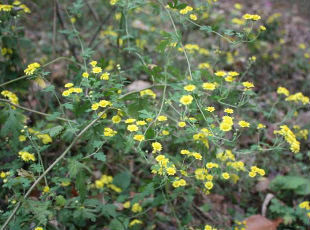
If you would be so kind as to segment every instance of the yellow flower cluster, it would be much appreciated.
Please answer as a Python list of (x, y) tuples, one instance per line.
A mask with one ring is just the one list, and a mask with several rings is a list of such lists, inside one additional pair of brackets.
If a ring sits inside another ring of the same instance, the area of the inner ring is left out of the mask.
[(116, 186), (112, 183), (113, 179), (113, 177), (105, 174), (103, 174), (99, 180), (96, 180), (94, 184), (97, 189), (100, 189), (105, 187), (105, 186), (109, 188), (118, 193), (122, 192), (122, 189)]
[(264, 169), (261, 169), (256, 166), (252, 166), (251, 169), (250, 173), (249, 171), (249, 176), (251, 177), (255, 177), (258, 173), (260, 176), (264, 176), (265, 174), (265, 173)]
[(303, 201), (303, 202), (299, 204), (299, 208), (304, 209), (307, 211), (307, 215), (310, 219), (310, 201)]
[(239, 73), (235, 71), (231, 71), (227, 72), (223, 70), (219, 70), (221, 71), (218, 71), (214, 73), (215, 75), (216, 76), (221, 77), (225, 77), (225, 81), (230, 82), (234, 81), (237, 76), (239, 76)]
[(240, 161), (237, 161), (233, 162), (228, 162), (225, 164), (229, 167), (231, 167), (237, 171), (245, 171), (245, 169), (244, 162)]
[(108, 106), (110, 106), (113, 104), (109, 101), (105, 100), (101, 100), (97, 103), (92, 104), (91, 109), (94, 110), (98, 110), (100, 106), (101, 107), (104, 108)]
[(13, 50), (10, 48), (5, 48), (5, 47), (1, 49), (1, 53), (3, 56), (8, 55), (9, 55), (13, 54)]
[(104, 136), (111, 137), (115, 136), (117, 133), (118, 132), (112, 129), (107, 127), (108, 128), (104, 128)]
[(156, 94), (150, 89), (147, 89), (140, 91), (140, 96), (145, 96), (146, 95), (150, 96), (154, 99), (156, 99)]
[(181, 154), (183, 155), (187, 155), (188, 156), (193, 157), (198, 160), (202, 160), (202, 155), (200, 153), (196, 152), (191, 152), (187, 150), (181, 150)]
[(2, 95), (7, 98), (8, 98), (11, 103), (18, 105), (19, 103), (19, 101), (17, 95), (7, 90), (3, 90), (1, 93), (1, 95)]
[(157, 162), (159, 167), (155, 166), (152, 170), (152, 173), (162, 175), (165, 173), (170, 176), (172, 176), (176, 174), (176, 168), (174, 164), (169, 162), (169, 159), (167, 158), (163, 155), (158, 155), (155, 159)]
[(14, 5), (0, 4), (0, 12), (3, 11), (8, 12), (12, 10), (13, 6)]
[(172, 186), (176, 188), (181, 187), (187, 186), (185, 185), (187, 184), (186, 181), (184, 179), (180, 179), (176, 178), (176, 179), (172, 184)]
[(40, 64), (36, 62), (35, 63), (29, 64), (27, 67), (24, 71), (25, 74), (28, 75), (32, 75), (39, 67), (40, 69)]
[(285, 101), (289, 101), (300, 102), (305, 105), (310, 103), (310, 101), (309, 97), (305, 96), (300, 92), (289, 96), (285, 99)]
[(72, 83), (67, 83), (66, 85), (65, 83), (65, 88), (69, 88), (69, 89), (64, 91), (62, 94), (64, 97), (70, 96), (72, 93), (82, 93), (83, 91), (83, 89), (82, 88), (78, 88), (72, 87), (75, 85)]
[(181, 15), (182, 14), (185, 15), (186, 14), (192, 11), (193, 11), (193, 7), (189, 6), (186, 6), (185, 8), (179, 11)]
[[(41, 140), (43, 144), (47, 144), (52, 142), (52, 137), (51, 139), (50, 135), (43, 133), (40, 132), (32, 129), (33, 128), (28, 128), (28, 132), (31, 134), (35, 134), (37, 138), (39, 138)], [(25, 139), (21, 137), (20, 139), (24, 140)]]
[(301, 92), (290, 95), (290, 94), (289, 90), (284, 87), (279, 86), (277, 90), (277, 94), (282, 94), (286, 96), (286, 97), (285, 101), (289, 101), (300, 102), (304, 104), (305, 106), (305, 104), (309, 104), (310, 100), (309, 97), (303, 95)]
[[(184, 46), (185, 50), (189, 52), (189, 53), (193, 53), (197, 52), (202, 55), (208, 56), (210, 52), (206, 49), (201, 47), (198, 46), (200, 45), (194, 44), (187, 44), (185, 45)], [(209, 69), (211, 67), (209, 63), (201, 63), (199, 68), (202, 69)], [(179, 53), (184, 51), (182, 47), (178, 48)]]
[(35, 161), (36, 159), (34, 155), (35, 154), (30, 153), (26, 151), (20, 151), (18, 154), (22, 160), (26, 162), (31, 161)]
[(223, 116), (222, 118), (222, 122), (220, 124), (220, 130), (225, 131), (223, 132), (227, 132), (231, 130), (233, 125), (233, 117), (227, 116)]
[(230, 160), (235, 161), (235, 156), (232, 152), (231, 150), (225, 150), (225, 152), (221, 152), (217, 154), (216, 153), (216, 158), (222, 161), (225, 161)]
[(52, 142), (52, 138), (47, 134), (37, 134), (37, 137), (41, 140), (43, 144), (47, 144)]
[(206, 128), (202, 128), (199, 133), (193, 135), (193, 139), (196, 141), (200, 141), (208, 148), (209, 148), (209, 144), (208, 139), (207, 137), (212, 136), (214, 135)]
[(287, 125), (282, 125), (281, 127), (280, 125), (280, 130), (276, 130), (275, 129), (274, 134), (278, 134), (282, 135), (285, 139), (290, 145), (290, 150), (294, 153), (298, 153), (300, 150), (300, 143), (296, 138), (295, 134), (289, 129)]
[(246, 20), (250, 20), (257, 21), (261, 19), (261, 17), (259, 15), (255, 14), (256, 15), (249, 14), (245, 14), (241, 17)]

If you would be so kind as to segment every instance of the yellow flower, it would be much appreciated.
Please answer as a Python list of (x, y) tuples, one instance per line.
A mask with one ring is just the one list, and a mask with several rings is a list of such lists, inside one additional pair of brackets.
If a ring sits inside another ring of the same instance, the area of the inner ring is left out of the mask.
[(211, 67), (209, 63), (205, 62), (206, 63), (200, 63), (198, 66), (199, 69), (210, 69)]
[(265, 31), (266, 29), (266, 27), (262, 25), (261, 24), (260, 29), (261, 31)]
[(127, 124), (129, 123), (133, 123), (137, 120), (133, 118), (129, 118), (125, 120), (126, 125)]
[(240, 127), (246, 128), (244, 127), (250, 127), (250, 123), (247, 122), (243, 120), (240, 120), (242, 121), (238, 121), (240, 122), (238, 123)]
[(43, 193), (48, 193), (50, 190), (49, 186), (45, 186), (43, 189)]
[(108, 128), (104, 128), (104, 136), (111, 137), (115, 136), (117, 133), (117, 131), (112, 130), (114, 129)]
[(177, 170), (173, 167), (170, 167), (166, 168), (166, 171), (168, 175), (175, 175), (176, 171)]
[(240, 10), (244, 7), (239, 3), (235, 3), (234, 5), (235, 9)]
[(166, 130), (164, 130), (161, 132), (163, 133), (161, 134), (166, 136), (170, 134), (170, 132)]
[(119, 123), (121, 121), (121, 117), (118, 115), (116, 115), (112, 117), (112, 122), (115, 123)]
[(261, 16), (257, 15), (252, 15), (252, 20), (257, 21), (261, 19)]
[(226, 173), (222, 173), (222, 177), (226, 180), (228, 180), (230, 177), (229, 173), (225, 172)]
[(266, 125), (260, 123), (257, 125), (257, 129), (261, 129), (266, 128)]
[(140, 142), (144, 140), (145, 140), (145, 139), (144, 135), (140, 134), (135, 134), (137, 135), (134, 135), (133, 139), (137, 141), (141, 141)]
[(33, 230), (44, 230), (43, 227), (37, 227)]
[(22, 142), (26, 141), (26, 136), (22, 135), (19, 136), (19, 141)]
[(227, 73), (226, 72), (221, 70), (222, 71), (218, 71), (214, 74), (219, 77), (223, 77), (227, 75)]
[(92, 61), (89, 63), (92, 67), (96, 67), (97, 63), (97, 61)]
[(100, 77), (101, 80), (109, 80), (109, 78), (110, 74), (108, 72), (104, 72)]
[(162, 145), (158, 142), (153, 142), (152, 145), (153, 150), (152, 153), (160, 152), (162, 149)]
[(196, 21), (197, 19), (197, 15), (193, 14), (190, 14), (190, 19), (193, 19), (191, 20)]
[(24, 71), (25, 74), (28, 75), (32, 75), (36, 70), (36, 69), (40, 68), (40, 64), (36, 62), (33, 63), (28, 65), (27, 67)]
[(247, 82), (243, 82), (242, 84), (246, 89), (247, 90), (254, 87), (254, 84), (250, 82), (246, 81)]
[(162, 115), (160, 116), (158, 116), (157, 120), (160, 121), (167, 121), (167, 117)]
[(92, 73), (97, 74), (102, 72), (102, 68), (100, 67), (93, 67), (92, 72)]
[(134, 203), (132, 206), (132, 210), (131, 208), (132, 212), (137, 213), (142, 211), (142, 208), (140, 204), (138, 203)]
[(66, 88), (70, 88), (74, 86), (74, 84), (72, 83), (66, 83), (64, 87)]
[(34, 154), (24, 151), (20, 151), (18, 154), (22, 160), (26, 162), (31, 161), (35, 161), (36, 159), (34, 155)]
[(185, 95), (181, 97), (180, 102), (181, 103), (184, 105), (188, 105), (192, 103), (193, 99), (194, 98), (190, 95)]
[(86, 72), (85, 71), (82, 75), (83, 78), (88, 78), (89, 76), (90, 75)]
[(205, 225), (204, 230), (213, 230), (213, 227), (210, 225)]
[(138, 131), (138, 129), (139, 129), (137, 125), (131, 124), (132, 125), (128, 125), (127, 128), (128, 131), (133, 132)]
[(123, 203), (123, 207), (127, 209), (130, 208), (131, 204), (130, 205), (130, 201), (126, 201), (128, 202)]
[(216, 109), (212, 106), (210, 106), (205, 109), (205, 110), (209, 112), (214, 112), (215, 110)]
[(186, 123), (183, 121), (179, 122), (178, 121), (178, 126), (182, 128), (186, 126)]
[(216, 89), (216, 83), (211, 83), (205, 82), (205, 84), (204, 82), (202, 86), (203, 88), (203, 89), (212, 91)]
[(190, 92), (195, 90), (196, 88), (196, 86), (194, 85), (186, 85), (184, 88), (185, 90)]
[(183, 155), (189, 155), (190, 153), (190, 151), (186, 150), (181, 150), (180, 154), (181, 153)]
[(234, 110), (229, 108), (226, 108), (224, 111), (225, 113), (232, 114), (234, 113)]
[(246, 20), (250, 20), (253, 19), (253, 15), (249, 14), (245, 14), (241, 17)]
[(251, 173), (250, 171), (248, 175), (253, 178), (256, 176), (256, 172), (251, 171)]
[(110, 5), (114, 5), (120, 0), (110, 0)]
[(139, 121), (137, 121), (136, 124), (140, 126), (146, 125), (147, 123), (145, 121), (141, 120)]
[(282, 86), (278, 87), (277, 92), (277, 94), (282, 94), (286, 96), (289, 96), (290, 94), (289, 90), (284, 87), (280, 87)]
[(99, 106), (104, 108), (105, 107), (112, 105), (113, 104), (109, 101), (105, 100), (100, 100), (99, 102)]
[(131, 227), (137, 224), (142, 224), (143, 222), (141, 220), (135, 219), (133, 220), (129, 223), (129, 227)]
[(95, 111), (96, 109), (97, 111), (99, 107), (99, 103), (96, 103), (92, 105), (91, 108), (91, 109)]
[(213, 182), (209, 181), (207, 181), (207, 183), (206, 181), (204, 185), (206, 189), (211, 190), (213, 187)]

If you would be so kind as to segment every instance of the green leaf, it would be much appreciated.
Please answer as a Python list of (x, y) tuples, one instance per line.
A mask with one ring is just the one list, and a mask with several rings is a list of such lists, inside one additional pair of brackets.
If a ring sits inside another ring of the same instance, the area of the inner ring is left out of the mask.
[(112, 230), (123, 230), (125, 229), (123, 225), (119, 220), (115, 219), (114, 219), (110, 222), (109, 227), (109, 229)]
[(201, 31), (212, 32), (213, 30), (211, 26), (201, 26), (200, 29)]
[(97, 152), (94, 156), (94, 158), (100, 161), (105, 162), (106, 162), (106, 155), (102, 152)]
[(296, 194), (301, 195), (306, 195), (310, 194), (310, 180), (302, 177), (300, 176), (277, 176), (270, 184), (270, 186), (271, 190), (275, 191), (286, 190), (293, 190)]
[(115, 217), (117, 216), (116, 207), (112, 204), (107, 204), (103, 206), (102, 209), (102, 214), (107, 217)]
[(122, 172), (116, 175), (113, 180), (113, 184), (114, 184), (119, 187), (123, 189), (124, 191), (130, 184), (131, 178), (131, 174), (129, 172), (125, 171), (126, 172)]
[(60, 126), (56, 126), (46, 130), (44, 130), (44, 133), (48, 133), (51, 137), (55, 137), (55, 136), (59, 135), (64, 128), (65, 127), (58, 125)]
[(71, 178), (72, 178), (76, 177), (80, 170), (81, 171), (85, 166), (83, 164), (78, 161), (74, 159), (68, 159), (69, 164), (68, 165), (69, 175), (70, 173)]

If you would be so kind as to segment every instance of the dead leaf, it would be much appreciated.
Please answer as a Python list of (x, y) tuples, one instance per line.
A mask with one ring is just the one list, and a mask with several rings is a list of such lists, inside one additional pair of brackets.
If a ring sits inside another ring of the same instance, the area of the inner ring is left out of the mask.
[(245, 219), (246, 223), (246, 230), (277, 230), (278, 225), (283, 222), (283, 219), (280, 218), (273, 221), (266, 218), (261, 215), (254, 215)]

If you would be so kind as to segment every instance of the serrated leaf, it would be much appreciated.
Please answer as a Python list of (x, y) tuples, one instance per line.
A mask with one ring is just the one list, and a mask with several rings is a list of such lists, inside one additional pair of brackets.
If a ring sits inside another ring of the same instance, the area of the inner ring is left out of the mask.
[(55, 136), (59, 135), (64, 128), (65, 127), (58, 125), (60, 126), (56, 126), (46, 130), (44, 130), (44, 133), (48, 133), (51, 137), (55, 137)]
[(105, 162), (106, 162), (106, 155), (102, 152), (97, 152), (94, 156), (94, 158), (100, 161)]

